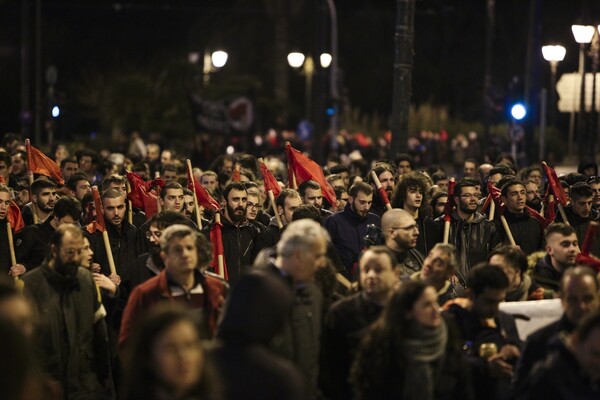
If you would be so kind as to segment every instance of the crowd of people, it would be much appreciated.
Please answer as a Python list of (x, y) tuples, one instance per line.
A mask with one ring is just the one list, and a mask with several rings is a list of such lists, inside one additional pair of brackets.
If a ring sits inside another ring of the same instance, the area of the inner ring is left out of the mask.
[[(418, 168), (412, 155), (400, 153), (395, 159), (363, 158), (360, 153), (328, 155), (322, 178), (289, 180), (284, 156), (266, 156), (263, 161), (279, 183), (279, 194), (271, 199), (255, 154), (218, 155), (206, 169), (193, 168), (192, 175), (219, 205), (218, 210), (203, 207), (188, 185), (185, 157), (135, 136), (128, 154), (60, 145), (48, 156), (60, 171), (62, 180), (29, 171), (27, 147), (19, 135), (5, 134), (0, 144), (0, 302), (0, 371), (0, 391), (5, 399), (405, 399), (600, 399), (600, 297), (597, 270), (600, 242), (594, 231), (600, 220), (600, 179), (595, 161), (583, 159), (577, 171), (561, 177), (558, 183), (568, 193), (564, 210), (553, 201), (552, 183), (544, 168), (536, 164), (518, 169), (510, 155), (502, 154), (492, 163), (455, 154), (452, 172), (435, 163)], [(502, 302), (522, 302), (560, 298), (563, 317), (523, 338), (512, 315), (499, 310)], [(152, 210), (132, 207), (127, 171), (136, 173), (158, 197)], [(474, 146), (459, 138), (454, 152)], [(15, 223), (15, 207), (25, 227)], [(220, 225), (220, 240), (214, 239), (215, 225)]]

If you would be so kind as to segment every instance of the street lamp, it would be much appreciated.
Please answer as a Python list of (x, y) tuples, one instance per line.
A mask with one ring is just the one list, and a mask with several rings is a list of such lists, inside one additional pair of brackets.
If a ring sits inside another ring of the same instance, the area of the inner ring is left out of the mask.
[[(287, 57), (288, 64), (295, 69), (303, 68), (301, 72), (305, 77), (305, 111), (306, 119), (311, 120), (311, 115), (312, 85), (315, 69), (314, 61), (311, 55), (306, 56), (300, 52), (290, 52)], [(333, 57), (328, 53), (322, 53), (319, 57), (319, 61), (322, 68), (327, 68), (331, 65)]]
[(566, 54), (566, 50), (565, 47), (558, 45), (548, 45), (542, 47), (542, 52), (544, 59), (550, 63), (551, 69), (550, 99), (551, 109), (551, 113), (550, 122), (553, 127), (555, 125), (555, 121), (556, 99), (555, 101), (557, 67), (559, 62), (563, 61)]
[(216, 72), (226, 64), (228, 57), (228, 53), (222, 50), (218, 50), (211, 53), (205, 50), (203, 60), (203, 85), (207, 86), (210, 80), (210, 74)]
[[(572, 31), (576, 42), (580, 44), (579, 53), (579, 73), (581, 81), (579, 110), (578, 121), (578, 131), (580, 146), (585, 146), (583, 138), (584, 133), (583, 120), (585, 108), (585, 44), (590, 43), (595, 32), (595, 27), (590, 25), (572, 25)], [(572, 123), (571, 124), (569, 136), (569, 144), (572, 144)], [(569, 155), (572, 155), (572, 148), (569, 148)], [(572, 115), (572, 120), (573, 122), (573, 113)]]

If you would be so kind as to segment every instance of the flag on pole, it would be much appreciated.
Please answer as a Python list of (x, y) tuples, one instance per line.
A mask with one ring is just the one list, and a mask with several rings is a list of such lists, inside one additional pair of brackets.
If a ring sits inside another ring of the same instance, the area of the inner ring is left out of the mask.
[(92, 186), (92, 194), (94, 202), (96, 213), (96, 219), (86, 226), (86, 230), (91, 234), (98, 232), (104, 232), (107, 230), (104, 218), (103, 210), (97, 186)]
[[(223, 277), (228, 282), (228, 274), (224, 257), (224, 247), (222, 239), (222, 223), (219, 221), (214, 221), (210, 231), (210, 240), (212, 244), (213, 248), (213, 258), (211, 264), (215, 273)], [(219, 264), (219, 257), (222, 261), (223, 265), (223, 271), (220, 271)]]
[(292, 173), (295, 178), (298, 185), (307, 180), (313, 180), (320, 184), (323, 195), (332, 205), (336, 204), (336, 196), (334, 191), (330, 184), (327, 181), (320, 166), (315, 162), (294, 148), (288, 143), (285, 149), (288, 162), (288, 170), (290, 174), (290, 182), (293, 182)]
[(11, 226), (16, 234), (18, 232), (26, 226), (22, 218), (21, 212), (19, 207), (15, 202), (11, 200), (6, 218), (11, 225)]
[(188, 183), (188, 189), (195, 191), (198, 203), (206, 209), (218, 210), (221, 208), (220, 205), (197, 180), (194, 176), (191, 175), (189, 169), (187, 173)]
[(265, 192), (272, 191), (275, 198), (281, 193), (281, 189), (276, 179), (272, 174), (264, 162), (259, 162), (259, 166), (263, 177), (265, 189)]
[(456, 184), (456, 182), (453, 178), (449, 183), (448, 191), (448, 195), (446, 203), (444, 207), (444, 221), (449, 222), (451, 221), (451, 214), (455, 206), (454, 197), (454, 188)]
[(30, 145), (29, 139), (26, 139), (26, 147), (28, 168), (30, 172), (43, 175), (54, 178), (60, 186), (65, 184), (61, 174), (60, 169), (55, 162), (33, 146)]
[(566, 206), (568, 201), (568, 197), (557, 176), (555, 170), (550, 167), (544, 162), (542, 162), (542, 165), (546, 174), (550, 190), (555, 197), (555, 200), (564, 207)]
[(145, 181), (137, 174), (132, 172), (127, 172), (126, 175), (130, 185), (130, 191), (127, 196), (129, 201), (131, 201), (133, 207), (143, 210), (148, 220), (158, 212), (157, 201), (158, 195), (153, 188), (156, 187), (162, 188), (166, 182), (161, 178)]

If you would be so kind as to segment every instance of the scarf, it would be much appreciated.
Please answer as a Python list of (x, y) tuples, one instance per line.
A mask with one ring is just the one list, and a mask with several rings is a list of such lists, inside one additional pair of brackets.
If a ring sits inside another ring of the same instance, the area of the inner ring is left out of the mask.
[(403, 339), (402, 352), (406, 367), (405, 371), (403, 392), (405, 400), (433, 400), (436, 377), (445, 353), (448, 336), (446, 323), (443, 319), (441, 325), (435, 328), (429, 328), (423, 327), (417, 323), (410, 324), (407, 331), (407, 337)]

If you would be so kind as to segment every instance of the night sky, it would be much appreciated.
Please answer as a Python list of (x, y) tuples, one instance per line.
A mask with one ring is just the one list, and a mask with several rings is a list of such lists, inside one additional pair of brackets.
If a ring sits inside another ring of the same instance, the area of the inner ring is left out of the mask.
[[(263, 96), (272, 96), (270, 69), (273, 43), (271, 23), (263, 1), (255, 0), (218, 1), (214, 0), (129, 1), (123, 2), (92, 0), (42, 0), (42, 71), (50, 64), (58, 68), (57, 90), (66, 104), (77, 110), (74, 88), (90, 73), (117, 72), (123, 68), (140, 68), (167, 58), (184, 58), (188, 52), (219, 43), (228, 50), (231, 59), (223, 71), (223, 80), (236, 74), (252, 76), (263, 84), (260, 89)], [(485, 40), (485, 0), (421, 0), (416, 4), (413, 103), (430, 103), (449, 106), (452, 115), (469, 120), (480, 120)], [(386, 115), (391, 113), (394, 33), (396, 2), (391, 0), (338, 0), (340, 67), (343, 73), (343, 89), (350, 102), (365, 112), (376, 112)], [(530, 2), (522, 0), (497, 0), (495, 38), (493, 51), (492, 84), (501, 93), (506, 92), (512, 79), (524, 80), (528, 35)], [(20, 85), (21, 0), (0, 0), (0, 133), (19, 129)], [(540, 8), (537, 29), (540, 44), (563, 44), (567, 49), (566, 59), (559, 66), (559, 74), (577, 70), (578, 48), (572, 37), (570, 25), (577, 22), (589, 24), (600, 24), (600, 0), (539, 0)], [(317, 0), (296, 1), (298, 11), (290, 21), (289, 32), (290, 46), (308, 48), (314, 40), (311, 18)], [(549, 66), (542, 58), (541, 49), (535, 54), (538, 71), (534, 78), (539, 86), (548, 86)], [(83, 117), (71, 115), (70, 131), (81, 133), (92, 126)], [(291, 72), (290, 89), (294, 98), (301, 97), (302, 80)]]

